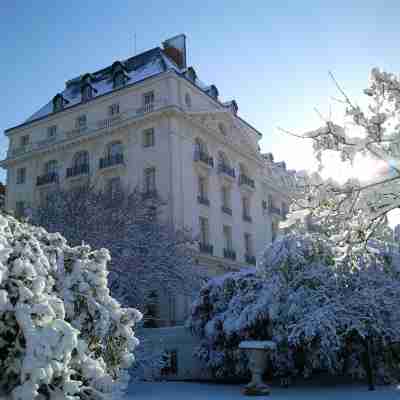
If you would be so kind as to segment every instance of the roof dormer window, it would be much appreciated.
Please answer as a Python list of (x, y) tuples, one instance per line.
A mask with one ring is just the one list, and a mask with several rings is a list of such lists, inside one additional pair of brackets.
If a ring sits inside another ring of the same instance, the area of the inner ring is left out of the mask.
[(123, 72), (122, 71), (118, 71), (113, 77), (113, 86), (114, 88), (118, 88), (124, 86), (125, 82), (125, 76)]
[(53, 112), (61, 111), (68, 102), (63, 96), (63, 95), (59, 93), (53, 99)]
[(195, 83), (196, 79), (197, 79), (197, 75), (193, 67), (189, 67), (186, 72), (185, 74), (188, 79), (192, 82)]
[(82, 88), (82, 101), (86, 101), (90, 100), (93, 96), (93, 94), (92, 87), (89, 85), (87, 85)]
[(92, 86), (92, 76), (89, 74), (85, 74), (81, 79), (81, 91), (82, 101), (85, 102), (93, 98), (94, 97), (94, 93), (98, 91)]
[(111, 67), (112, 71), (113, 88), (118, 88), (124, 86), (128, 78), (125, 66), (119, 61), (115, 61)]

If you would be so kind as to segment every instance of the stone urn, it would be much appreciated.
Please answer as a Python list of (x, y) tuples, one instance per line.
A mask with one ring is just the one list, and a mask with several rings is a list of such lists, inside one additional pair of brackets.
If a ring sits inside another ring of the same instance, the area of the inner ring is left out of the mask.
[(276, 344), (271, 341), (243, 341), (239, 344), (239, 348), (245, 351), (249, 360), (249, 368), (252, 375), (251, 382), (243, 389), (243, 394), (248, 395), (270, 395), (270, 386), (263, 382), (262, 376), (266, 368), (267, 361), (269, 356), (276, 348)]

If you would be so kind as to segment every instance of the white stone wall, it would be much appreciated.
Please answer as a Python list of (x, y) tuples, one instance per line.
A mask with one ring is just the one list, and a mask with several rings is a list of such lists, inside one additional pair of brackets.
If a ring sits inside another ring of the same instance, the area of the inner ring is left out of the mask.
[[(199, 235), (199, 216), (209, 218), (210, 242), (214, 247), (213, 256), (199, 254), (198, 261), (212, 276), (230, 267), (238, 268), (246, 264), (244, 233), (252, 234), (254, 255), (259, 254), (272, 239), (271, 225), (273, 217), (262, 209), (262, 201), (272, 194), (280, 202), (287, 201), (287, 196), (280, 186), (274, 186), (274, 177), (267, 171), (264, 160), (257, 149), (258, 136), (255, 131), (220, 104), (184, 78), (178, 77), (175, 73), (167, 72), (138, 84), (92, 100), (11, 131), (9, 156), (1, 165), (7, 168), (7, 193), (6, 210), (14, 210), (17, 201), (23, 200), (34, 208), (41, 199), (41, 191), (51, 189), (51, 185), (36, 187), (36, 178), (43, 173), (44, 164), (51, 159), (59, 160), (60, 185), (67, 186), (78, 184), (82, 178), (66, 179), (66, 169), (71, 166), (74, 154), (78, 151), (88, 150), (90, 158), (90, 179), (101, 188), (110, 177), (119, 176), (126, 187), (131, 190), (137, 186), (142, 189), (144, 168), (156, 167), (156, 187), (162, 198), (167, 199), (166, 216), (177, 229), (184, 226), (192, 229), (194, 235)], [(124, 165), (99, 170), (99, 159), (104, 156), (106, 145), (117, 140), (122, 142), (124, 150)], [(203, 163), (194, 161), (195, 138), (201, 138), (207, 145), (209, 154), (214, 160), (214, 168), (208, 168)], [(223, 258), (223, 225), (232, 226), (233, 247), (237, 255), (236, 263)], [(109, 117), (107, 113), (109, 105), (119, 103), (122, 122), (109, 129), (98, 129), (99, 123)], [(221, 150), (225, 153), (237, 173), (234, 180), (218, 173), (218, 154)], [(207, 176), (210, 207), (198, 204), (198, 175)], [(233, 216), (226, 215), (221, 210), (221, 187), (224, 183), (230, 186)], [(155, 110), (144, 115), (136, 114), (142, 104), (142, 95), (151, 90), (155, 93)], [(71, 140), (67, 133), (74, 129), (76, 117), (86, 113), (88, 130)], [(21, 136), (30, 134), (33, 150), (14, 157), (12, 151), (17, 147)], [(255, 180), (255, 191), (239, 185), (239, 164), (244, 165), (250, 177)], [(57, 125), (57, 141), (47, 146), (38, 147), (38, 142), (46, 138), (47, 126)], [(142, 133), (146, 128), (155, 128), (155, 147), (143, 148)], [(241, 197), (247, 195), (251, 202), (250, 214), (253, 223), (243, 221)], [(177, 300), (174, 312), (177, 320), (182, 320), (187, 308), (185, 301)], [(27, 169), (26, 183), (16, 185), (16, 170), (23, 166)], [(190, 94), (191, 108), (185, 102), (186, 94)], [(274, 175), (285, 175), (285, 171), (275, 169)], [(218, 129), (221, 122), (225, 126), (225, 135)], [(171, 314), (170, 310), (162, 310), (163, 318)]]

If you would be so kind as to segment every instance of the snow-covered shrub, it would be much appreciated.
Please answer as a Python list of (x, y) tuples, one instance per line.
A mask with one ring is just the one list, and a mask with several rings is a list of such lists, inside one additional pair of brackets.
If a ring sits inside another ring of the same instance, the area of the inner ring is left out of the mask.
[(105, 399), (117, 398), (127, 382), (128, 376), (125, 371), (134, 359), (132, 352), (138, 343), (133, 331), (133, 326), (142, 316), (137, 310), (122, 308), (110, 295), (107, 286), (107, 263), (110, 258), (107, 250), (94, 251), (88, 246), (69, 247), (62, 235), (47, 233), (44, 229), (25, 224), (3, 215), (0, 219), (0, 394), (16, 400), (48, 399), (52, 400)]
[(246, 338), (263, 339), (269, 336), (268, 329), (268, 309), (269, 299), (263, 280), (256, 276), (255, 268), (245, 272), (228, 274), (211, 280), (202, 288), (198, 297), (193, 304), (188, 324), (194, 334), (198, 335), (202, 340), (201, 344), (197, 351), (197, 356), (204, 360), (217, 377), (241, 376), (247, 373), (246, 360), (242, 352), (238, 350), (238, 343)]
[(193, 332), (203, 338), (196, 355), (204, 360), (217, 376), (244, 376), (246, 372), (246, 360), (238, 348), (239, 341), (250, 339), (272, 340), (277, 343), (277, 350), (273, 356), (272, 369), (276, 375), (298, 375), (311, 376), (314, 372), (325, 371), (335, 374), (348, 374), (359, 377), (366, 376), (366, 351), (371, 352), (374, 363), (375, 374), (387, 379), (399, 376), (399, 353), (396, 346), (400, 341), (400, 324), (399, 320), (400, 290), (397, 252), (384, 253), (382, 247), (374, 257), (360, 256), (350, 268), (337, 264), (332, 244), (318, 234), (289, 234), (269, 245), (258, 261), (256, 270), (227, 275), (210, 281), (201, 291), (199, 297), (194, 304), (189, 324)]

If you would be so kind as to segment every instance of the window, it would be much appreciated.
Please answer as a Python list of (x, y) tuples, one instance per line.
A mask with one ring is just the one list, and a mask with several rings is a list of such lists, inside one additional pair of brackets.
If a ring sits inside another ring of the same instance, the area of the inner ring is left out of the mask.
[(203, 217), (200, 217), (199, 219), (200, 233), (200, 243), (203, 244), (208, 244), (209, 242), (209, 226), (208, 219)]
[(54, 125), (47, 128), (47, 138), (50, 139), (55, 138), (57, 133), (57, 127), (58, 126)]
[(109, 106), (109, 114), (111, 117), (116, 115), (119, 114), (119, 105), (120, 104), (116, 103)]
[(245, 247), (245, 251), (246, 255), (251, 256), (253, 255), (252, 238), (251, 234), (247, 233), (245, 233), (244, 236)]
[(185, 103), (187, 108), (191, 108), (192, 104), (190, 95), (187, 93), (186, 92), (185, 99)]
[(154, 92), (152, 91), (144, 94), (143, 97), (144, 106), (148, 106), (153, 104), (154, 102)]
[(117, 71), (119, 72), (116, 72), (113, 78), (113, 84), (114, 88), (118, 88), (123, 86), (125, 83), (125, 76), (123, 72), (121, 71)]
[(121, 142), (113, 142), (107, 145), (106, 153), (106, 157), (111, 159), (121, 157), (123, 153), (123, 147)]
[(115, 177), (108, 180), (107, 187), (108, 192), (111, 198), (114, 198), (118, 196), (121, 192), (121, 182), (120, 177)]
[(198, 183), (199, 197), (202, 199), (207, 199), (208, 197), (208, 189), (207, 180), (205, 177), (201, 176), (199, 176)]
[(58, 164), (57, 160), (51, 160), (47, 162), (46, 161), (44, 173), (47, 174), (53, 174), (57, 173), (58, 169)]
[(64, 106), (64, 99), (60, 93), (53, 98), (53, 112), (56, 112), (62, 110)]
[(26, 179), (26, 168), (18, 168), (17, 171), (17, 177), (16, 182), (17, 184), (21, 184), (25, 183)]
[(155, 182), (156, 171), (154, 167), (150, 167), (152, 168), (146, 168), (144, 171), (144, 192), (147, 193), (151, 193), (155, 192), (156, 188), (156, 180)]
[(29, 145), (30, 140), (30, 136), (28, 135), (23, 135), (20, 139), (20, 143), (21, 147), (23, 147)]
[(223, 228), (223, 235), (224, 239), (225, 249), (230, 251), (233, 250), (232, 235), (232, 228), (229, 226), (224, 225)]
[(243, 196), (242, 201), (243, 216), (245, 217), (249, 217), (250, 215), (250, 202), (248, 198)]
[(73, 162), (73, 166), (78, 168), (79, 167), (85, 166), (89, 164), (89, 155), (87, 151), (79, 151), (74, 155)]
[(81, 115), (76, 118), (76, 128), (79, 129), (85, 129), (87, 126), (87, 116), (85, 115)]
[(17, 201), (16, 204), (15, 215), (17, 218), (24, 217), (25, 215), (25, 205), (24, 201)]
[(84, 86), (82, 90), (82, 101), (86, 101), (90, 100), (93, 96), (92, 87), (88, 84)]
[(227, 186), (223, 186), (222, 189), (221, 193), (222, 195), (222, 206), (228, 208), (230, 208), (231, 201), (230, 196), (230, 190)]
[(153, 147), (155, 144), (155, 140), (154, 129), (152, 128), (150, 128), (143, 131), (143, 147)]

